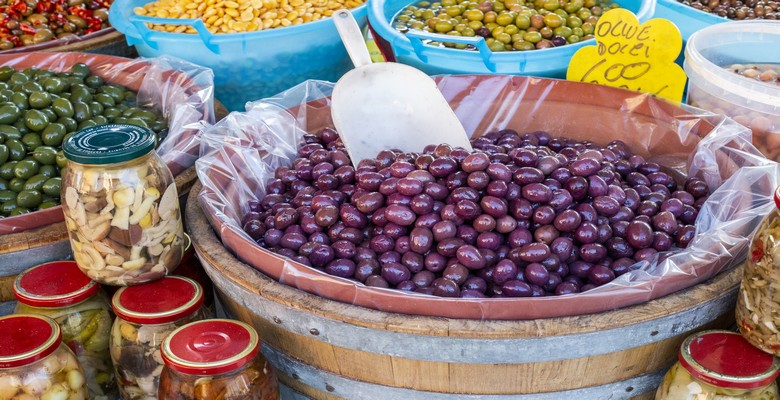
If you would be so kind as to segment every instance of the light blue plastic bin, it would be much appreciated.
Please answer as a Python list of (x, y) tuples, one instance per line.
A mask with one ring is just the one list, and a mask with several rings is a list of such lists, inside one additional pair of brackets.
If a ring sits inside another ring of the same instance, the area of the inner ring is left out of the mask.
[[(215, 75), (215, 97), (230, 110), (243, 110), (245, 103), (274, 95), (308, 79), (335, 81), (350, 69), (352, 65), (331, 18), (294, 26), (240, 34), (211, 34), (200, 19), (171, 19), (137, 16), (132, 10), (154, 0), (115, 0), (108, 15), (112, 26), (125, 35), (128, 45), (134, 46), (140, 56), (149, 57), (172, 55), (212, 69)], [(147, 28), (146, 23), (194, 26), (199, 34), (173, 33), (154, 31)], [(359, 24), (365, 26), (367, 13), (365, 4), (352, 10)]]
[(729, 21), (729, 19), (695, 9), (689, 6), (682, 4), (675, 0), (656, 0), (658, 1), (654, 18), (662, 18), (667, 19), (674, 23), (680, 31), (683, 41), (683, 49), (676, 61), (681, 67), (683, 64), (685, 47), (690, 36), (694, 33), (709, 26)]
[[(570, 60), (576, 51), (584, 46), (597, 44), (593, 39), (559, 47), (540, 50), (524, 51), (491, 52), (482, 37), (459, 37), (423, 32), (401, 33), (393, 28), (390, 22), (403, 8), (418, 0), (370, 0), (368, 12), (369, 23), (381, 48), (391, 48), (395, 61), (413, 66), (431, 75), (442, 74), (501, 74), (524, 75), (558, 78), (564, 78)], [(656, 0), (616, 0), (621, 6), (635, 13), (641, 22), (645, 22), (653, 16), (656, 6)], [(479, 51), (470, 51), (432, 46), (422, 43), (427, 39), (443, 42), (473, 44)]]

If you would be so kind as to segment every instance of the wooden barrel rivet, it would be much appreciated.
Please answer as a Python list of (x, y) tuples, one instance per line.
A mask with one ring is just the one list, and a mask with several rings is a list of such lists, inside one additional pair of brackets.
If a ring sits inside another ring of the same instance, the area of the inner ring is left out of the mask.
[(329, 384), (326, 384), (326, 390), (329, 392), (334, 392), (335, 390), (335, 388)]
[(300, 380), (300, 376), (296, 373), (292, 373), (292, 375), (293, 379), (298, 380)]
[(273, 319), (273, 320), (276, 324), (280, 324), (282, 323), (281, 319), (277, 318), (279, 317), (274, 316)]
[(311, 328), (313, 329), (310, 329), (310, 333), (315, 336), (318, 336), (319, 335), (319, 331), (315, 328)]
[(657, 331), (652, 331), (650, 334), (650, 336), (655, 336), (659, 334), (659, 332)]

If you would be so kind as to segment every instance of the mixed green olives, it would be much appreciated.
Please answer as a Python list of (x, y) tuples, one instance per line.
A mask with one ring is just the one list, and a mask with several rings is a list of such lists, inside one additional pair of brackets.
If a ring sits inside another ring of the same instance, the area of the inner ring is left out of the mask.
[[(417, 30), (453, 36), (475, 37), (480, 36), (484, 38), (491, 51), (523, 51), (556, 47), (593, 38), (595, 27), (599, 17), (609, 9), (620, 7), (615, 3), (599, 0), (485, 0), (480, 2), (471, 0), (443, 0), (435, 2), (422, 1), (404, 8), (395, 18), (393, 22), (394, 28), (404, 33), (410, 30)], [(471, 45), (428, 41), (428, 45), (437, 45), (472, 50), (476, 48)]]
[(75, 64), (68, 72), (57, 72), (43, 69), (29, 68), (19, 71), (10, 66), (0, 66), (0, 218), (18, 215), (59, 205), (61, 184), (60, 169), (65, 166), (66, 160), (61, 149), (62, 142), (73, 133), (86, 127), (110, 123), (125, 123), (143, 126), (151, 129), (158, 135), (158, 144), (167, 133), (167, 122), (157, 111), (137, 106), (136, 93), (122, 86), (107, 83), (100, 77), (92, 74), (86, 64)]

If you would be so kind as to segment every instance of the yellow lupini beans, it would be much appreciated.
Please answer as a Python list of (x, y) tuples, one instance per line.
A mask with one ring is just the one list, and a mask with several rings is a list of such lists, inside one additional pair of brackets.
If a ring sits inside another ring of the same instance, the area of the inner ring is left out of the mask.
[[(233, 33), (250, 32), (305, 23), (331, 16), (336, 10), (353, 8), (362, 4), (365, 0), (204, 0), (159, 0), (134, 9), (136, 15), (165, 18), (188, 19), (201, 19), (211, 33)], [(192, 26), (148, 24), (150, 28), (155, 30), (176, 33), (197, 33)]]

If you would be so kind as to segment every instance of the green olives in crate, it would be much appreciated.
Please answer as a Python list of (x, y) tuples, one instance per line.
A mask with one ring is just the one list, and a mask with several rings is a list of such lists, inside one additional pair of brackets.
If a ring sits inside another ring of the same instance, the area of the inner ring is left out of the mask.
[(0, 192), (0, 218), (27, 213), (60, 204), (59, 194), (61, 170), (66, 162), (61, 151), (62, 144), (66, 138), (77, 131), (87, 127), (117, 122), (134, 124), (153, 129), (160, 142), (167, 133), (167, 121), (155, 110), (139, 107), (136, 100), (136, 93), (122, 86), (105, 82), (100, 76), (93, 75), (86, 64), (75, 64), (67, 71), (62, 72), (33, 68), (18, 71), (9, 66), (0, 67)]

